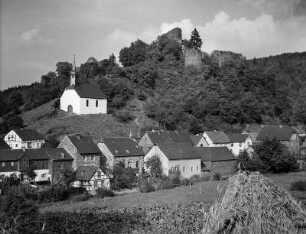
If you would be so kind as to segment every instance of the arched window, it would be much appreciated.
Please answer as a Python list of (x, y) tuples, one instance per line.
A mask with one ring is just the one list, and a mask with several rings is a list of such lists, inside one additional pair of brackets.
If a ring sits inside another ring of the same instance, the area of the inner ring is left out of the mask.
[(87, 98), (86, 103), (87, 108), (89, 105), (89, 100)]
[(98, 107), (98, 100), (96, 100), (96, 107)]

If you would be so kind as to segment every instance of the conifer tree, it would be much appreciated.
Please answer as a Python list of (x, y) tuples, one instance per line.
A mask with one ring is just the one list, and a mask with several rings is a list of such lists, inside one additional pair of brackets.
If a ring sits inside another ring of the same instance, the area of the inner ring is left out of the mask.
[(202, 39), (201, 39), (199, 34), (196, 28), (192, 31), (191, 36), (191, 37), (189, 41), (190, 48), (196, 49), (200, 49), (202, 45)]

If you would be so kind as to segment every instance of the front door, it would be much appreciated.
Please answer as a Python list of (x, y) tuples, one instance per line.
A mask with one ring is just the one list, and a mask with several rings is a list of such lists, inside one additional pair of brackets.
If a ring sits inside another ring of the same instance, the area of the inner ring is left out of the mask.
[(69, 105), (68, 108), (68, 113), (73, 113), (73, 109), (72, 105)]

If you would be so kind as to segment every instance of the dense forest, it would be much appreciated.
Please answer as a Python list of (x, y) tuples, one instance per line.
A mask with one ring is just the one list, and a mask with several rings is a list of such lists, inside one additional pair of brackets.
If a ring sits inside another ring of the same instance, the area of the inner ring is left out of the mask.
[[(130, 100), (137, 98), (145, 103), (144, 108), (145, 114), (159, 123), (161, 128), (173, 130), (185, 129), (193, 133), (197, 133), (207, 129), (239, 130), (245, 123), (286, 124), (295, 125), (299, 124), (306, 125), (306, 52), (285, 54), (263, 58), (245, 59), (229, 61), (220, 66), (208, 55), (203, 52), (202, 67), (184, 66), (184, 45), (193, 44), (186, 40), (182, 40), (180, 29), (176, 29), (160, 36), (150, 44), (137, 40), (121, 50), (119, 56), (120, 67), (113, 54), (107, 59), (98, 62), (93, 56), (77, 68), (77, 83), (90, 82), (98, 84), (107, 97), (109, 113), (115, 114), (123, 109)], [(67, 62), (57, 62), (55, 71), (51, 71), (41, 77), (41, 81), (30, 85), (10, 88), (0, 92), (0, 134), (6, 132), (12, 128), (23, 127), (23, 121), (19, 114), (37, 107), (49, 101), (59, 97), (69, 82), (70, 72), (73, 64)], [(202, 46), (205, 51), (205, 37)]]

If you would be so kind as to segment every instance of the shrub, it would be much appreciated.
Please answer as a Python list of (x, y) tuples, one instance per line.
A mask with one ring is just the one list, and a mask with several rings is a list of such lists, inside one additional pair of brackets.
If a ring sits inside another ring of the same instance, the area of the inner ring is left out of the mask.
[(86, 192), (83, 193), (78, 195), (76, 195), (72, 197), (71, 198), (72, 201), (75, 202), (85, 201), (89, 199), (90, 195)]
[(119, 110), (121, 111), (117, 111), (112, 115), (120, 122), (126, 123), (131, 121), (136, 117), (128, 111), (124, 110)]
[(146, 101), (147, 100), (147, 96), (143, 93), (142, 92), (138, 94), (137, 97), (140, 101)]
[(151, 183), (147, 180), (143, 180), (139, 187), (140, 192), (145, 193), (153, 192), (156, 191), (156, 190), (153, 184)]
[(297, 180), (299, 181), (295, 181), (291, 183), (291, 185), (290, 190), (293, 191), (306, 191), (306, 180)]
[(222, 179), (220, 178), (222, 178), (220, 173), (219, 172), (215, 172), (212, 176), (212, 180), (217, 180), (218, 181)]
[(136, 183), (137, 179), (135, 171), (131, 168), (125, 168), (123, 163), (121, 162), (120, 162), (114, 166), (113, 174), (113, 178), (111, 180), (111, 186), (113, 190), (118, 190), (128, 188), (132, 188)]
[(96, 196), (100, 198), (109, 197), (114, 197), (115, 195), (113, 191), (109, 189), (105, 188), (98, 188), (96, 191)]

